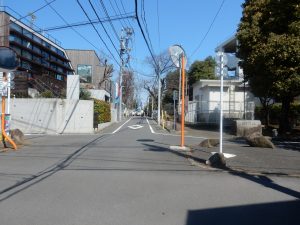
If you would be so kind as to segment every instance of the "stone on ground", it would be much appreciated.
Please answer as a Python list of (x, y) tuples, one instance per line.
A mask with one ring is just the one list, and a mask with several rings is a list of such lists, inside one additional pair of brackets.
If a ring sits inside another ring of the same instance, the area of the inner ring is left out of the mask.
[(224, 155), (221, 153), (216, 153), (212, 155), (206, 162), (206, 164), (212, 167), (221, 168), (227, 167), (226, 166), (226, 161)]
[(272, 143), (270, 139), (264, 136), (257, 136), (251, 135), (247, 137), (246, 136), (246, 140), (251, 147), (257, 147), (266, 148), (270, 148), (274, 149), (276, 148), (274, 144)]
[(206, 139), (202, 141), (199, 145), (201, 147), (205, 147), (209, 148), (214, 147), (218, 145), (219, 145), (219, 139)]
[(18, 129), (12, 129), (10, 132), (11, 137), (13, 141), (17, 144), (23, 145), (24, 143), (25, 145), (24, 135), (22, 131)]

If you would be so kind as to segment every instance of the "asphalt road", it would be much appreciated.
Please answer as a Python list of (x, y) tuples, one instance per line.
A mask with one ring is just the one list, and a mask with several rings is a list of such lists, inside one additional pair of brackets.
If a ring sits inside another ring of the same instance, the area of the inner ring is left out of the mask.
[[(195, 165), (181, 155), (169, 150), (169, 145), (179, 145), (179, 138), (157, 129), (153, 121), (147, 122), (144, 118), (136, 117), (126, 122), (121, 128), (119, 123), (114, 125), (102, 132), (94, 135), (28, 136), (29, 145), (16, 152), (11, 151), (0, 154), (0, 224), (7, 225), (114, 225), (160, 225), (227, 224), (286, 224), (299, 224), (298, 212), (300, 207), (300, 179), (288, 177), (273, 177), (232, 174)], [(190, 144), (199, 142), (201, 138), (186, 137)]]

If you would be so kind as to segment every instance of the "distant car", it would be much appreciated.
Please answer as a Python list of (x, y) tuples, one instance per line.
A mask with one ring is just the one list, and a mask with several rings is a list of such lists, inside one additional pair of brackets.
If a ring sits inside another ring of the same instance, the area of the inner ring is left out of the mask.
[(136, 111), (132, 111), (131, 114), (131, 116), (135, 116), (136, 115)]

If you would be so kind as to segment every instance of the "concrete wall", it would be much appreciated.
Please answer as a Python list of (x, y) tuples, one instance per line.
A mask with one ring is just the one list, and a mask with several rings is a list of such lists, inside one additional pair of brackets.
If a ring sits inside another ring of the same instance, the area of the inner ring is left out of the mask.
[(85, 100), (50, 99), (36, 98), (38, 99), (11, 99), (10, 109), (11, 117), (11, 129), (17, 128), (21, 130), (25, 133), (46, 134), (78, 133), (93, 133), (93, 101)]
[(87, 89), (91, 94), (91, 98), (93, 98), (105, 101), (105, 96), (107, 96), (107, 98), (110, 98), (110, 94), (107, 91), (103, 90), (91, 89)]
[(80, 88), (79, 75), (68, 75), (67, 78), (67, 89), (66, 93), (67, 95), (67, 99), (79, 100)]

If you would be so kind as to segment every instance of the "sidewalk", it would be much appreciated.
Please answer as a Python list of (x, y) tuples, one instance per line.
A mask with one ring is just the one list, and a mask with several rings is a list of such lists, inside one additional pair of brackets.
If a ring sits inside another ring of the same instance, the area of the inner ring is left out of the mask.
[[(300, 177), (300, 152), (297, 146), (284, 144), (281, 142), (274, 142), (276, 149), (262, 148), (250, 147), (243, 139), (227, 133), (223, 133), (223, 153), (228, 153), (236, 155), (235, 157), (226, 159), (226, 163), (229, 170), (240, 172), (252, 173), (266, 175), (283, 175)], [(219, 152), (219, 147), (207, 148), (201, 147), (198, 145), (189, 145), (188, 141), (185, 142), (187, 146), (191, 147), (191, 153), (182, 153), (193, 159), (204, 166), (205, 162), (212, 154), (212, 152)], [(186, 126), (185, 131), (186, 135), (209, 138), (219, 139), (219, 131), (199, 129)], [(179, 133), (181, 132), (172, 130), (171, 133), (181, 134)]]
[[(295, 176), (300, 177), (300, 152), (296, 151), (279, 148), (274, 149), (250, 147), (245, 141), (223, 141), (223, 153), (228, 153), (236, 155), (235, 157), (226, 159), (226, 162), (228, 169), (241, 172), (264, 174), (265, 175), (282, 175)], [(195, 160), (202, 163), (209, 158), (212, 154), (212, 152), (219, 152), (219, 147), (207, 148), (196, 146), (191, 146), (191, 157)]]

